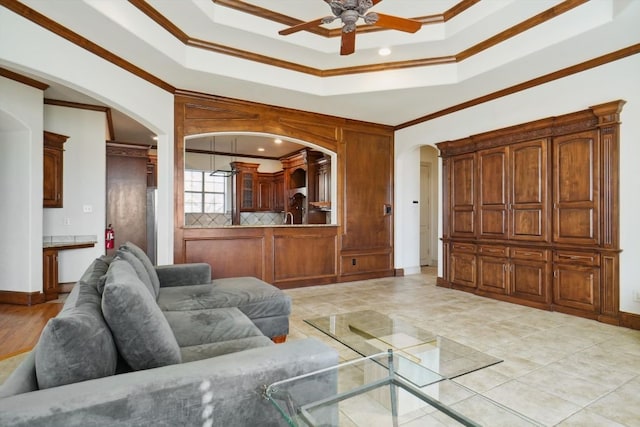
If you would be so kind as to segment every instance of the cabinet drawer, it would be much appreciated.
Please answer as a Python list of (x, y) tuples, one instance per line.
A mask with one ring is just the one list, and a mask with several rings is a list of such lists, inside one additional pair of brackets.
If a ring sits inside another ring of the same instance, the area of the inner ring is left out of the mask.
[(580, 252), (566, 251), (555, 251), (553, 261), (557, 263), (566, 263), (586, 265), (593, 266), (600, 266), (600, 258), (599, 254), (595, 253)]
[(548, 260), (548, 250), (543, 249), (527, 248), (511, 248), (511, 258), (533, 260), (544, 261)]
[(478, 248), (478, 253), (482, 255), (492, 256), (499, 257), (509, 257), (509, 248), (504, 246), (484, 245), (479, 245)]
[(476, 249), (476, 245), (468, 243), (453, 242), (451, 245), (451, 250), (455, 252), (466, 252), (475, 253)]

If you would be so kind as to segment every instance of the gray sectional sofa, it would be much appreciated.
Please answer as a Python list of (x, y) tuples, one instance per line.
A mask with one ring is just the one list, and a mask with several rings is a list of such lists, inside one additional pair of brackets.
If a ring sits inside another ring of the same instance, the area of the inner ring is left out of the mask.
[[(119, 248), (115, 258), (97, 258), (74, 287), (59, 315), (48, 322), (35, 348), (0, 388), (0, 426), (170, 426), (181, 425), (272, 426), (287, 425), (282, 417), (261, 394), (263, 387), (273, 382), (337, 364), (338, 358), (336, 351), (311, 338), (274, 345), (272, 338), (280, 339), (288, 333), (291, 301), (282, 291), (255, 278), (211, 279), (211, 270), (208, 264), (189, 264), (154, 267), (141, 249), (129, 243)], [(320, 398), (335, 391), (336, 383), (328, 382), (306, 392)]]

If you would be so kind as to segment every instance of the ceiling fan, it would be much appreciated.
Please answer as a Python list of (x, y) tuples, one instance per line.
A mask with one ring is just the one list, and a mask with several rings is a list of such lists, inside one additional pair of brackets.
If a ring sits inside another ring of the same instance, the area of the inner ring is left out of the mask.
[(330, 6), (333, 16), (329, 16), (292, 26), (286, 29), (279, 31), (279, 35), (288, 35), (303, 30), (324, 24), (328, 24), (337, 19), (341, 20), (343, 24), (341, 39), (341, 55), (347, 55), (352, 54), (355, 50), (356, 23), (361, 17), (366, 24), (413, 33), (417, 32), (423, 24), (419, 21), (373, 12), (367, 12), (370, 8), (377, 4), (383, 0), (323, 0)]

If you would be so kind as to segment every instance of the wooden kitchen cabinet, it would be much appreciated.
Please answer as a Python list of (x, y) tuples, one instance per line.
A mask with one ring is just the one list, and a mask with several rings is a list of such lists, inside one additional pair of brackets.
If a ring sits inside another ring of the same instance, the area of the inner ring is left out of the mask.
[(619, 117), (624, 101), (616, 101), (591, 107), (587, 110), (541, 120), (438, 144), (443, 160), (443, 252), (450, 255), (439, 284), (535, 307), (556, 310), (615, 324), (619, 323), (619, 158)]
[(45, 248), (43, 251), (43, 291), (45, 295), (45, 300), (50, 301), (58, 298), (58, 250)]
[(48, 208), (59, 208), (63, 207), (63, 156), (64, 150), (63, 146), (69, 137), (45, 131), (43, 142), (43, 207)]
[(269, 211), (273, 210), (274, 186), (273, 174), (263, 174), (257, 173), (257, 193), (256, 210), (261, 211)]

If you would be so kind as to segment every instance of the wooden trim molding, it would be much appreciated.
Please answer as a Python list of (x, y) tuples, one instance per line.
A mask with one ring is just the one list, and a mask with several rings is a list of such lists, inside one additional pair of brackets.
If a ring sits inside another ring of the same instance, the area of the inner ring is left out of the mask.
[(640, 314), (631, 313), (625, 312), (620, 312), (620, 326), (621, 326), (637, 330), (640, 330)]
[(41, 292), (28, 292), (6, 291), (0, 291), (0, 304), (10, 304), (31, 306), (31, 305), (43, 303), (45, 302), (45, 295)]
[[(559, 4), (466, 49), (456, 54), (434, 57), (420, 58), (411, 60), (380, 63), (330, 69), (319, 69), (280, 59), (206, 41), (192, 38), (181, 30), (144, 0), (129, 0), (130, 3), (179, 40), (187, 45), (248, 60), (321, 77), (328, 77), (426, 66), (460, 62), (526, 31), (534, 27), (559, 16), (587, 2), (589, 0), (566, 0)], [(295, 25), (303, 22), (297, 19), (237, 0), (213, 0), (214, 3), (269, 20), (287, 25)], [(464, 12), (480, 0), (463, 0), (458, 3), (442, 14), (424, 17), (413, 18), (421, 21), (424, 25), (445, 22)], [(340, 29), (329, 30), (320, 26), (306, 31), (325, 37), (340, 37)], [(365, 25), (358, 27), (357, 32), (387, 31), (378, 27)]]
[(43, 91), (47, 89), (49, 85), (38, 81), (7, 69), (0, 67), (0, 76), (16, 81)]
[(44, 104), (49, 105), (59, 106), (71, 108), (83, 109), (93, 111), (105, 112), (108, 131), (109, 133), (109, 139), (114, 139), (114, 127), (112, 117), (111, 108), (104, 106), (88, 104), (66, 101), (44, 98)]
[(395, 130), (403, 129), (472, 107), (487, 102), (519, 92), (528, 89), (584, 71), (640, 53), (640, 43), (630, 46), (572, 66), (541, 76), (519, 84), (476, 98), (421, 117), (395, 126)]
[(65, 39), (88, 51), (141, 78), (169, 92), (173, 92), (175, 88), (152, 74), (142, 69), (114, 54), (104, 48), (72, 31), (53, 20), (45, 16), (16, 0), (0, 0), (0, 5)]

